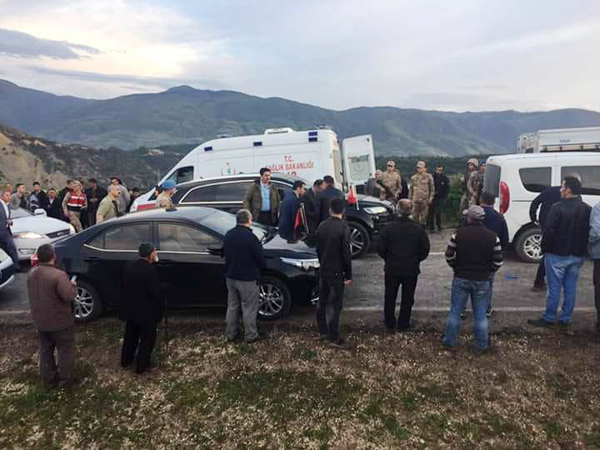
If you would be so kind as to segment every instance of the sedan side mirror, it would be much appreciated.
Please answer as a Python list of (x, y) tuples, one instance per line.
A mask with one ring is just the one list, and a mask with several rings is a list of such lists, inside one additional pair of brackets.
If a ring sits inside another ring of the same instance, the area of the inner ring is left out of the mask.
[(216, 256), (224, 257), (224, 249), (222, 246), (218, 245), (212, 245), (214, 246), (209, 246), (207, 249), (209, 254)]
[(35, 209), (34, 214), (36, 216), (47, 216), (47, 214), (45, 210), (41, 208), (37, 208), (39, 209)]

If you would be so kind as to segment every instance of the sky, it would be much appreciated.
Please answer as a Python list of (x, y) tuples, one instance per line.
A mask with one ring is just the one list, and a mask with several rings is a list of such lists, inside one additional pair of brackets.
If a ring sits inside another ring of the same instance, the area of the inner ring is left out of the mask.
[(183, 84), (202, 89), (238, 91), (262, 97), (280, 97), (340, 111), (361, 106), (389, 106), (452, 111), (543, 110), (581, 108), (600, 111), (600, 0), (287, 0), (152, 1), (146, 0), (0, 0), (0, 77), (22, 86), (57, 94), (102, 99), (137, 93), (159, 92)]

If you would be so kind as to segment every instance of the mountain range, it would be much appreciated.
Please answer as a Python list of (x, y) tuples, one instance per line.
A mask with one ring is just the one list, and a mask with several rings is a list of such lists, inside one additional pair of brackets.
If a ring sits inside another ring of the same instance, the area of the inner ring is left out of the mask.
[(564, 109), (546, 112), (523, 113), (515, 111), (458, 113), (389, 107), (362, 107), (341, 111), (335, 111), (279, 98), (262, 98), (232, 91), (199, 90), (188, 86), (175, 87), (161, 93), (128, 95), (106, 100), (94, 100), (57, 95), (21, 87), (8, 81), (0, 80), (0, 123), (47, 139), (99, 148), (115, 147), (127, 150), (181, 144), (198, 144), (222, 134), (233, 135), (262, 134), (266, 128), (289, 127), (298, 130), (308, 130), (320, 125), (330, 125), (341, 138), (363, 134), (372, 134), (377, 155), (402, 156), (413, 155), (453, 157), (471, 155), (515, 152), (518, 135), (542, 129), (593, 126), (600, 126), (600, 113), (581, 109)]

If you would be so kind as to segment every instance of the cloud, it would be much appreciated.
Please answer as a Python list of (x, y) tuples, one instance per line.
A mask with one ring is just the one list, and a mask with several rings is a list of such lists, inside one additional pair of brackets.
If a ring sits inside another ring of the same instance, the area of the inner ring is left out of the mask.
[(223, 89), (228, 87), (220, 81), (212, 79), (192, 78), (187, 79), (175, 78), (150, 77), (121, 74), (110, 74), (72, 70), (63, 70), (40, 66), (29, 65), (24, 67), (37, 74), (62, 77), (81, 81), (117, 84), (121, 85), (126, 84), (125, 89), (132, 90), (136, 86), (139, 90), (139, 87), (162, 88), (166, 89), (177, 85), (188, 84), (199, 88), (212, 89)]
[(25, 58), (32, 58), (47, 57), (53, 59), (80, 59), (90, 55), (96, 55), (100, 53), (100, 50), (89, 46), (79, 44), (75, 44), (65, 41), (60, 41), (38, 38), (32, 35), (18, 31), (0, 28), (0, 53), (7, 55)]

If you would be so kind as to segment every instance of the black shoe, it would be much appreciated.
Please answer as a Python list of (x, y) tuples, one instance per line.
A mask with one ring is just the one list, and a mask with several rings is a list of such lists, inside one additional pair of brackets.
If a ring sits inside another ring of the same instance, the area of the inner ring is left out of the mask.
[(466, 319), (467, 315), (467, 312), (466, 311), (462, 311), (460, 315), (461, 319)]
[(259, 334), (255, 338), (249, 339), (244, 339), (245, 343), (249, 344), (254, 343), (259, 341), (264, 340), (264, 336), (263, 336)]
[(572, 336), (574, 335), (574, 332), (572, 328), (571, 323), (566, 322), (559, 322), (558, 324), (558, 328), (559, 330), (567, 335)]
[(533, 320), (531, 319), (526, 322), (531, 325), (537, 327), (552, 328), (555, 324), (551, 322), (547, 322), (545, 319), (541, 318)]
[(487, 310), (486, 312), (486, 316), (488, 317), (492, 317), (490, 316), (492, 315), (494, 311), (493, 307), (490, 306)]
[(324, 342), (329, 340), (329, 336), (326, 334), (321, 334), (317, 337), (314, 337), (313, 340), (316, 341), (320, 342)]
[(335, 348), (345, 350), (349, 349), (349, 345), (347, 341), (341, 338), (333, 341), (332, 341), (330, 345)]
[(534, 292), (541, 292), (546, 291), (546, 287), (542, 285), (534, 285), (531, 290)]
[(477, 356), (481, 356), (489, 352), (489, 348), (486, 348), (474, 347), (473, 350), (474, 355)]
[(412, 321), (409, 325), (405, 326), (398, 326), (398, 332), (402, 332), (413, 331), (415, 328), (415, 323), (413, 322)]

